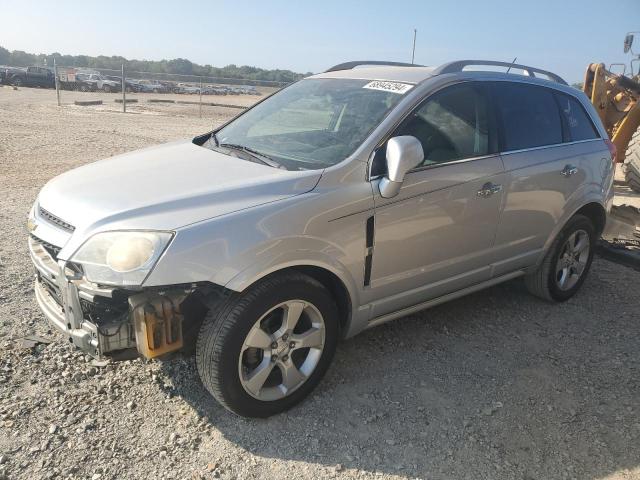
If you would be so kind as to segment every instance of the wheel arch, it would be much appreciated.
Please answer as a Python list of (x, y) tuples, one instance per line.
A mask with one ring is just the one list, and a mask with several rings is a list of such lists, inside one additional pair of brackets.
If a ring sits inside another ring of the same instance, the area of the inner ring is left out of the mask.
[(593, 223), (597, 233), (599, 237), (605, 229), (607, 216), (605, 208), (601, 204), (597, 202), (590, 202), (583, 206), (573, 213), (570, 218), (578, 214), (584, 215), (586, 217), (590, 219)]
[(543, 249), (535, 265), (537, 268), (542, 262), (546, 254), (556, 238), (565, 226), (575, 215), (580, 214), (585, 216), (591, 220), (596, 228), (598, 238), (605, 229), (606, 223), (607, 213), (606, 209), (600, 201), (594, 198), (573, 209), (559, 221), (554, 229), (547, 239)]
[(334, 298), (339, 312), (339, 327), (341, 335), (345, 333), (350, 323), (352, 307), (352, 299), (346, 286), (339, 277), (330, 271), (321, 267), (308, 265), (297, 265), (284, 270), (292, 270), (297, 271), (314, 279), (321, 283), (331, 294)]
[(329, 291), (336, 302), (340, 316), (339, 321), (341, 336), (347, 335), (351, 327), (354, 304), (356, 300), (354, 288), (345, 277), (346, 275), (338, 269), (332, 268), (328, 265), (315, 262), (300, 262), (274, 266), (255, 275), (246, 275), (250, 272), (244, 272), (230, 281), (224, 288), (236, 291), (243, 291), (266, 277), (294, 271), (308, 276), (319, 282)]

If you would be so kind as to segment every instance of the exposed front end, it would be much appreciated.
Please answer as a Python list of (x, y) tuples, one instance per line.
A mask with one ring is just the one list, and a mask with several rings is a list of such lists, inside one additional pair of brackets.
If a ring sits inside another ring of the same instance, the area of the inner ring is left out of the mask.
[(100, 357), (107, 353), (134, 348), (148, 359), (183, 347), (182, 328), (183, 316), (180, 310), (181, 303), (194, 289), (190, 286), (182, 286), (150, 289), (130, 288), (102, 285), (88, 281), (81, 265), (60, 259), (58, 255), (74, 231), (74, 227), (36, 205), (29, 220), (30, 234), (28, 241), (30, 256), (35, 268), (35, 297), (40, 308), (52, 326), (77, 347), (91, 356)]

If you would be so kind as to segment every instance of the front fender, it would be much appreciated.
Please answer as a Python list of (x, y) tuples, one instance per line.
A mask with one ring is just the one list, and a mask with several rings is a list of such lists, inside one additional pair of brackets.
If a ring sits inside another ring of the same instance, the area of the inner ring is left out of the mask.
[[(306, 237), (280, 240), (277, 248), (264, 250), (255, 257), (250, 265), (239, 273), (223, 286), (234, 291), (242, 291), (260, 279), (270, 274), (287, 268), (305, 266), (319, 267), (332, 273), (343, 283), (349, 294), (352, 303), (355, 307), (360, 304), (355, 281), (348, 269), (335, 258), (344, 257), (342, 252), (337, 251), (336, 247), (318, 239)], [(342, 253), (342, 255), (336, 255), (336, 253)]]

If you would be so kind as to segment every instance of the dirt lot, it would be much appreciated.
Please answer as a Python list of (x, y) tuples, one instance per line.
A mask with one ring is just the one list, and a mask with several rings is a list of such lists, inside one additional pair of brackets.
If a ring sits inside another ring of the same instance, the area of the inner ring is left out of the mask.
[[(199, 95), (164, 93), (126, 93), (127, 113), (138, 114), (183, 116), (200, 117), (200, 106), (196, 104), (200, 99)], [(203, 118), (214, 119), (222, 117), (227, 118), (236, 114), (242, 110), (236, 107), (249, 106), (276, 91), (278, 89), (267, 87), (256, 87), (262, 95), (203, 95), (201, 100), (203, 104), (201, 110)], [(60, 90), (60, 96), (61, 104), (66, 107), (71, 106), (76, 108), (74, 101), (103, 101), (102, 105), (77, 107), (79, 109), (93, 112), (98, 111), (118, 113), (122, 112), (122, 93), (87, 92)], [(47, 103), (56, 102), (55, 92), (51, 90), (39, 89), (24, 89), (24, 93), (28, 90), (33, 97), (34, 101)], [(212, 103), (232, 106), (228, 108), (207, 105), (207, 103)], [(19, 94), (12, 97), (21, 98)], [(10, 87), (0, 87), (8, 90)]]
[[(211, 400), (199, 382), (191, 357), (179, 357), (166, 362), (127, 361), (99, 368), (50, 331), (32, 296), (32, 269), (27, 255), (24, 219), (38, 191), (48, 179), (72, 167), (137, 148), (202, 132), (233, 114), (227, 109), (211, 107), (205, 119), (161, 105), (124, 115), (94, 108), (57, 107), (52, 91), (0, 88), (0, 342), (0, 478), (20, 479), (61, 478), (117, 479), (128, 478), (338, 478), (513, 479), (640, 479), (640, 273), (598, 258), (580, 294), (565, 304), (551, 305), (530, 297), (517, 280), (372, 330), (342, 344), (328, 375), (312, 397), (288, 413), (262, 421), (238, 419)], [(35, 333), (52, 339), (54, 343), (25, 348), (18, 338)]]

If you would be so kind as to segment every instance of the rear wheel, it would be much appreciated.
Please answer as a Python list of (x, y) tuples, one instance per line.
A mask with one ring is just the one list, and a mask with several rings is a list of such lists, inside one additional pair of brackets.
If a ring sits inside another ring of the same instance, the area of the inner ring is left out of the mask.
[(12, 84), (12, 85), (16, 87), (20, 87), (24, 84), (23, 83), (22, 79), (18, 77), (18, 78), (13, 79)]
[(582, 215), (575, 215), (564, 227), (553, 243), (540, 266), (536, 270), (525, 277), (525, 283), (528, 289), (532, 294), (549, 301), (566, 301), (576, 293), (584, 281), (591, 265), (593, 257), (596, 239), (596, 233), (592, 222), (586, 217)]
[(196, 363), (204, 385), (221, 404), (236, 414), (252, 417), (266, 417), (288, 409), (305, 398), (320, 381), (333, 358), (338, 338), (338, 310), (328, 291), (316, 280), (298, 273), (289, 273), (268, 277), (242, 293), (233, 295), (217, 307), (210, 309), (201, 328), (196, 348)]
[(629, 143), (626, 151), (623, 169), (625, 176), (625, 181), (630, 188), (637, 192), (640, 192), (640, 125), (633, 135)]

